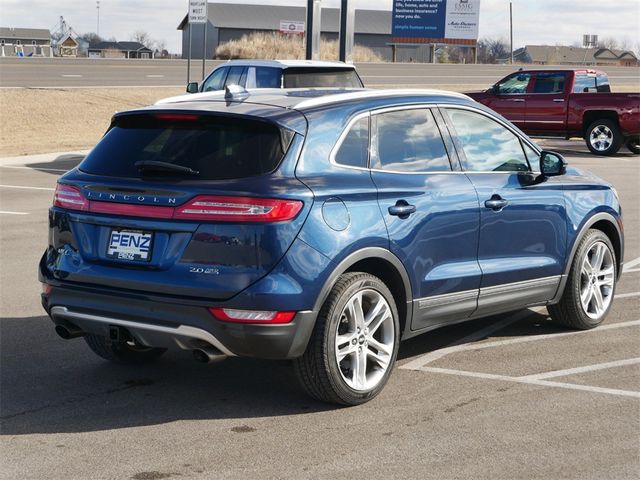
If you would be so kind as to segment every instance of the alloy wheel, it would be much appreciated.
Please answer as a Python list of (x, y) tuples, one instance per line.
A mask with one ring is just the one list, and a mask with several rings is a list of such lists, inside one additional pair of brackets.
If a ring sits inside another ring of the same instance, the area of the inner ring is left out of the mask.
[(598, 241), (590, 247), (582, 262), (580, 285), (580, 298), (582, 307), (587, 316), (593, 319), (599, 319), (607, 310), (612, 300), (612, 296), (615, 282), (615, 267), (611, 251), (607, 245), (602, 241)]
[(611, 129), (605, 125), (597, 125), (591, 132), (589, 138), (592, 147), (596, 150), (602, 152), (607, 151), (611, 146), (613, 142), (613, 133)]

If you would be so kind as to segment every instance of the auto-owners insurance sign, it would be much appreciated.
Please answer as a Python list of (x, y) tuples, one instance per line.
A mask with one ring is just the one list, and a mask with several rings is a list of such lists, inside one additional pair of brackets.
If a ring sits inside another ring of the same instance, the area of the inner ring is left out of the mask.
[(392, 23), (393, 41), (397, 43), (446, 43), (473, 44), (477, 43), (479, 19), (480, 0), (394, 0), (393, 5)]

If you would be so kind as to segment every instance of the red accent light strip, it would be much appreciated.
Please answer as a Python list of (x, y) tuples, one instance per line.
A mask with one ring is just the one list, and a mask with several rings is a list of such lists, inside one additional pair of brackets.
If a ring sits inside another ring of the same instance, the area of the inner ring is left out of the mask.
[(181, 114), (179, 113), (175, 114), (169, 113), (164, 114), (160, 113), (153, 116), (158, 120), (181, 121), (196, 121), (199, 119), (199, 115), (189, 114)]
[(293, 220), (303, 207), (303, 202), (296, 200), (244, 197), (222, 196), (198, 196), (181, 206), (173, 207), (150, 205), (141, 205), (89, 200), (85, 198), (77, 187), (62, 184), (58, 184), (54, 196), (54, 206), (74, 210), (87, 211), (95, 213), (151, 218), (204, 221), (237, 222), (279, 222)]
[(261, 311), (239, 310), (223, 308), (208, 308), (209, 312), (217, 319), (221, 321), (237, 323), (264, 324), (283, 324), (290, 323), (296, 315), (296, 311)]

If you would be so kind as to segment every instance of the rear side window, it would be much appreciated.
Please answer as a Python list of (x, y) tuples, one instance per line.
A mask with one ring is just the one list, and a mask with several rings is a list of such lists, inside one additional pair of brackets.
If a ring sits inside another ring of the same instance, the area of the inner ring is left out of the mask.
[(369, 140), (369, 118), (365, 117), (358, 120), (354, 123), (347, 134), (344, 138), (335, 156), (335, 162), (341, 165), (364, 168), (368, 167)]
[(517, 136), (501, 124), (481, 114), (465, 110), (453, 109), (447, 109), (448, 114), (452, 122), (466, 158), (463, 163), (464, 170), (472, 172), (511, 171), (529, 171), (529, 166), (520, 142)]
[(607, 74), (603, 73), (598, 73), (596, 77), (597, 91), (598, 93), (602, 93), (602, 92), (606, 93), (611, 92), (608, 76)]
[(573, 93), (596, 92), (596, 78), (595, 74), (576, 74), (574, 81)]
[(246, 79), (247, 67), (241, 66), (235, 66), (229, 68), (229, 73), (227, 77), (225, 82), (225, 86), (234, 85), (238, 85), (243, 86)]
[(256, 67), (256, 88), (281, 88), (281, 69), (272, 67)]
[(350, 69), (322, 68), (289, 68), (284, 71), (284, 88), (332, 87), (343, 88), (360, 88), (363, 86), (355, 71)]
[[(265, 174), (274, 171), (285, 154), (283, 147), (286, 142), (278, 127), (270, 123), (239, 118), (172, 114), (128, 115), (117, 118), (115, 124), (79, 166), (80, 170), (92, 174), (119, 177), (150, 177), (173, 178), (181, 180), (218, 180), (242, 178)], [(181, 172), (170, 168), (142, 168), (135, 163), (148, 161), (185, 167), (198, 173)]]
[(533, 93), (552, 94), (562, 93), (564, 91), (565, 81), (565, 74), (559, 73), (538, 73), (536, 75)]
[(451, 167), (441, 135), (431, 110), (427, 109), (413, 109), (396, 111), (378, 114), (372, 117), (375, 133), (375, 148), (372, 157), (372, 168), (383, 170), (408, 173), (450, 171)]

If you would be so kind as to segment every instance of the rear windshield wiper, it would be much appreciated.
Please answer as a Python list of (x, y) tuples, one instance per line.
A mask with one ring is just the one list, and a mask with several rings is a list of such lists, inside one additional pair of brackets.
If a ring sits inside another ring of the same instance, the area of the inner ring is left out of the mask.
[(134, 166), (141, 170), (169, 171), (173, 171), (193, 175), (198, 175), (200, 172), (189, 167), (174, 164), (166, 162), (158, 161), (147, 160), (143, 161), (134, 162)]

